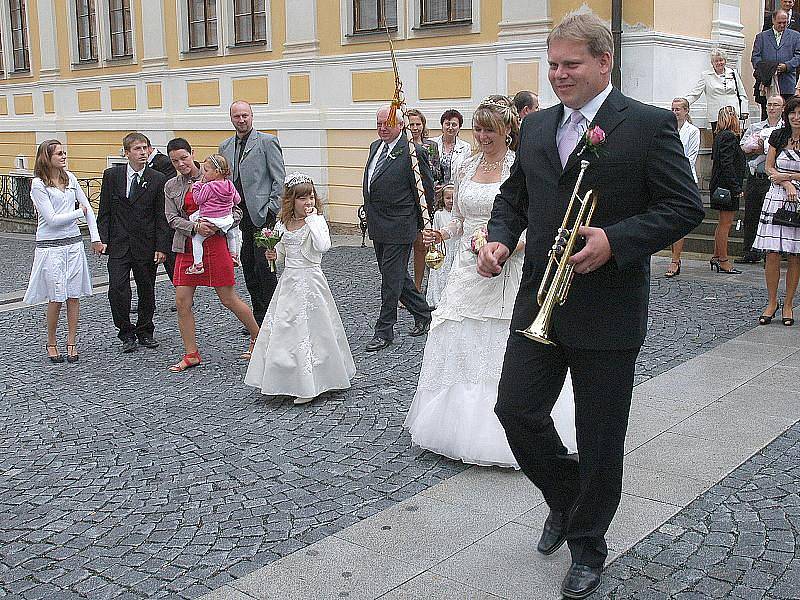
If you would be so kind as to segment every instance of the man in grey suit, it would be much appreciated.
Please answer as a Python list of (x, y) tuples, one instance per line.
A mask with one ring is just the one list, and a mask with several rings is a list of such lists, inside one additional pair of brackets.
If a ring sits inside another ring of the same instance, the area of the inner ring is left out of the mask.
[(772, 27), (756, 35), (752, 53), (752, 65), (757, 72), (761, 63), (777, 64), (776, 72), (781, 95), (786, 99), (791, 98), (795, 93), (797, 81), (796, 69), (800, 64), (800, 33), (787, 28), (789, 18), (786, 11), (780, 9), (773, 12)]
[(219, 151), (227, 160), (231, 169), (231, 177), (237, 190), (243, 201), (243, 217), (240, 224), (243, 240), (240, 256), (247, 288), (251, 298), (255, 320), (261, 325), (277, 284), (277, 277), (269, 268), (263, 250), (255, 247), (253, 234), (261, 228), (274, 226), (284, 188), (285, 170), (282, 151), (276, 136), (253, 130), (253, 115), (251, 105), (244, 101), (234, 101), (230, 108), (231, 121), (237, 133), (220, 144)]
[[(379, 139), (372, 143), (363, 178), (363, 196), (369, 235), (373, 243), (382, 279), (381, 290), (381, 309), (375, 328), (374, 338), (365, 346), (365, 351), (378, 351), (390, 345), (394, 338), (393, 327), (397, 320), (398, 299), (414, 315), (415, 325), (409, 333), (412, 337), (423, 335), (429, 330), (432, 312), (424, 297), (416, 288), (408, 272), (408, 265), (412, 244), (423, 227), (422, 214), (410, 158), (409, 143), (402, 133), (402, 118), (398, 115), (398, 123), (391, 127), (386, 124), (390, 109), (387, 105), (377, 111), (377, 131)], [(433, 179), (426, 152), (417, 144), (417, 154), (427, 204), (431, 207), (433, 200)]]

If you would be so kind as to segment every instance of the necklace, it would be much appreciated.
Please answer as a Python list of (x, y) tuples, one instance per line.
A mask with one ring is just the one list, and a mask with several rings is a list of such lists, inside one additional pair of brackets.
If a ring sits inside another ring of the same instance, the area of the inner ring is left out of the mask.
[(487, 161), (485, 157), (481, 161), (480, 165), (483, 172), (488, 173), (495, 171), (499, 168), (502, 161), (502, 159), (494, 162)]

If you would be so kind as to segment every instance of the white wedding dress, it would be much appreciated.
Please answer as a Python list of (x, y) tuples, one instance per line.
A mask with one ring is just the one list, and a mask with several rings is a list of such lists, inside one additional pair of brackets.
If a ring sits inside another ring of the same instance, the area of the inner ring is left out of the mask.
[[(469, 249), (473, 232), (488, 223), (494, 201), (502, 183), (479, 183), (472, 181), (483, 155), (479, 155), (462, 162), (457, 177), (452, 221), (448, 229), (453, 238), (464, 232), (453, 251), (455, 258), (439, 305), (432, 315), (433, 319), (426, 343), (417, 390), (404, 425), (410, 431), (413, 443), (438, 454), (472, 464), (519, 468), (508, 444), (505, 432), (494, 412), (513, 308), (521, 280), (524, 252), (515, 253), (506, 261), (500, 276), (486, 279), (477, 273), (477, 256)], [(574, 421), (574, 402), (569, 374), (551, 415), (562, 441), (571, 454), (577, 451)], [(508, 177), (515, 154), (509, 150), (503, 163), (502, 181)]]
[(322, 254), (331, 247), (330, 233), (324, 217), (320, 215), (308, 215), (302, 228), (289, 232), (280, 222), (276, 228), (284, 234), (276, 247), (279, 262), (284, 262), (285, 266), (262, 324), (245, 377), (245, 384), (259, 388), (263, 394), (313, 398), (326, 391), (349, 388), (356, 370), (343, 325), (328, 284), (321, 268)]

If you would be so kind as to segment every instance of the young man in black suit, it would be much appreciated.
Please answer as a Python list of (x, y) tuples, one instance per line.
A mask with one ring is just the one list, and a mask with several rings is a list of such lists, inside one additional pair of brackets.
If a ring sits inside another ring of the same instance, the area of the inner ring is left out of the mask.
[[(478, 269), (483, 276), (496, 275), (527, 226), (524, 272), (513, 315), (495, 409), (522, 470), (542, 490), (550, 510), (537, 550), (549, 555), (567, 541), (573, 560), (561, 588), (566, 598), (583, 598), (598, 588), (608, 549), (604, 538), (621, 498), (624, 443), (632, 392), (635, 362), (646, 333), (649, 292), (650, 255), (689, 233), (704, 218), (700, 198), (678, 135), (675, 115), (625, 97), (610, 85), (613, 47), (611, 32), (594, 14), (570, 14), (551, 33), (548, 39), (549, 80), (561, 104), (528, 116), (523, 122), (519, 149), (509, 178), (502, 185), (488, 226), (490, 242), (480, 251)], [(535, 296), (548, 261), (548, 254), (574, 188), (582, 160), (591, 161), (580, 191), (594, 190), (599, 200), (590, 226), (579, 229), (586, 245), (569, 259), (576, 272), (565, 304), (554, 308), (551, 333), (555, 346), (535, 342), (515, 332), (529, 327), (540, 309)], [(549, 415), (570, 369), (575, 400), (578, 461), (569, 458)], [(587, 128), (597, 126), (605, 132), (604, 142), (597, 136), (597, 157), (583, 140)]]
[[(138, 343), (150, 349), (159, 345), (154, 338), (155, 281), (157, 265), (163, 262), (170, 245), (170, 231), (165, 217), (163, 188), (166, 180), (164, 175), (147, 166), (149, 142), (143, 134), (134, 132), (124, 137), (123, 146), (128, 163), (106, 169), (103, 176), (98, 217), (98, 227), (105, 251), (108, 255), (109, 287), (108, 294), (115, 326), (119, 329), (118, 336), (123, 341), (123, 352), (136, 351)], [(130, 321), (131, 292), (130, 281), (131, 271), (136, 282), (138, 299), (138, 317), (136, 327)]]
[[(365, 351), (378, 351), (390, 345), (394, 337), (393, 327), (397, 320), (398, 299), (415, 318), (415, 325), (408, 335), (419, 336), (427, 333), (431, 320), (431, 310), (422, 294), (418, 291), (408, 272), (408, 263), (412, 245), (423, 225), (422, 213), (410, 157), (409, 142), (403, 134), (402, 116), (397, 114), (397, 123), (393, 126), (386, 124), (390, 110), (387, 105), (377, 111), (377, 131), (379, 139), (372, 143), (364, 174), (362, 188), (369, 236), (373, 243), (382, 279), (381, 290), (381, 308), (372, 339), (365, 347)], [(433, 179), (426, 152), (422, 146), (417, 145), (417, 154), (427, 205), (433, 206)]]

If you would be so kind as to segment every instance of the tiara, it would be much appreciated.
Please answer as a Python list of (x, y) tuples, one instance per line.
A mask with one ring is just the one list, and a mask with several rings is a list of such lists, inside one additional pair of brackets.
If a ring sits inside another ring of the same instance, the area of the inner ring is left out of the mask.
[(290, 188), (302, 183), (312, 183), (313, 185), (313, 180), (307, 175), (301, 172), (292, 172), (286, 177), (285, 182), (285, 187)]
[(489, 96), (480, 101), (478, 108), (486, 107), (498, 110), (507, 117), (513, 117), (518, 118), (518, 112), (512, 102), (507, 100), (508, 103), (504, 103)]

